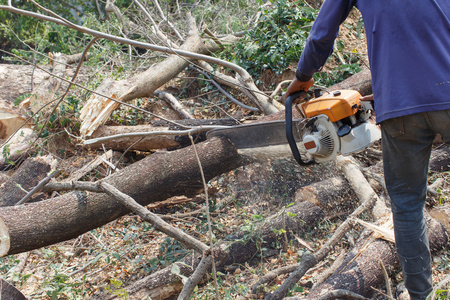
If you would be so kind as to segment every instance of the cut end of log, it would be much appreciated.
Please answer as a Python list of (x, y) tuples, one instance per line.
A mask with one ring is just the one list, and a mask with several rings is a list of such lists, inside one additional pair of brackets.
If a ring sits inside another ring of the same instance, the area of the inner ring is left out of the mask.
[[(86, 104), (81, 111), (80, 119), (82, 120), (80, 131), (82, 137), (91, 136), (95, 130), (106, 122), (111, 114), (119, 105), (118, 103), (110, 99), (93, 94), (88, 100)], [(110, 98), (117, 99), (117, 97), (114, 93)]]
[(432, 209), (429, 213), (431, 217), (437, 220), (442, 223), (445, 227), (448, 233), (450, 234), (450, 208), (449, 204), (444, 206), (439, 206), (435, 208)]
[(2, 257), (8, 254), (10, 247), (10, 237), (9, 233), (8, 228), (2, 219), (0, 219), (0, 257)]
[(32, 127), (30, 123), (26, 124), (27, 120), (26, 113), (8, 101), (0, 100), (0, 139), (5, 140), (15, 133), (16, 130), (22, 126), (28, 128)]

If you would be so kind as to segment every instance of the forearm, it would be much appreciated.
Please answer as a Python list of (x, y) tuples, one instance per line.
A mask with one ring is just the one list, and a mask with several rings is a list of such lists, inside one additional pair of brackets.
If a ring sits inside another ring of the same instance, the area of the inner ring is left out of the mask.
[(298, 68), (296, 74), (297, 79), (301, 81), (306, 81), (310, 79), (314, 73), (319, 71), (321, 69), (332, 52), (335, 39), (338, 33), (340, 24), (345, 20), (354, 4), (352, 0), (326, 0), (323, 4), (321, 9), (314, 23), (298, 64)]

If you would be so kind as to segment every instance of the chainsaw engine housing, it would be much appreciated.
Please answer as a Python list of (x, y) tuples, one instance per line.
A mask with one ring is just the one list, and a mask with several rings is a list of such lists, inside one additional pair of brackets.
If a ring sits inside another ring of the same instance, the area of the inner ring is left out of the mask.
[(358, 91), (348, 90), (340, 90), (314, 99), (301, 105), (300, 109), (305, 118), (305, 120), (299, 124), (297, 129), (302, 140), (298, 145), (305, 152), (312, 156), (316, 162), (323, 162), (331, 160), (339, 154), (348, 155), (362, 151), (376, 141), (381, 138), (381, 133), (378, 127), (370, 122), (369, 118), (373, 109), (370, 102), (360, 101), (361, 96)]

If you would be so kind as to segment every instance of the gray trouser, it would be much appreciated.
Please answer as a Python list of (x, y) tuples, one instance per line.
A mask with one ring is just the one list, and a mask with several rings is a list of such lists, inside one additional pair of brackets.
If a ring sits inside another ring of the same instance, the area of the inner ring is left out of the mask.
[(441, 134), (445, 142), (450, 142), (450, 110), (442, 110), (415, 114), (391, 119), (381, 122), (384, 170), (386, 185), (391, 199), (397, 252), (402, 268), (406, 287), (412, 299), (425, 299), (432, 289), (431, 268), (431, 259), (428, 241), (427, 230), (424, 218), (423, 209), (426, 198), (428, 167), (432, 144), (436, 134)]

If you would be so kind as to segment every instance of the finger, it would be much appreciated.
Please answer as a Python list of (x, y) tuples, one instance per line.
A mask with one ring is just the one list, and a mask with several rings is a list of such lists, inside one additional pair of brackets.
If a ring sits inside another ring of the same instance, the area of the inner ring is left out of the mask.
[(360, 98), (361, 101), (373, 101), (374, 99), (374, 98), (373, 94), (369, 95), (368, 95), (361, 97)]

